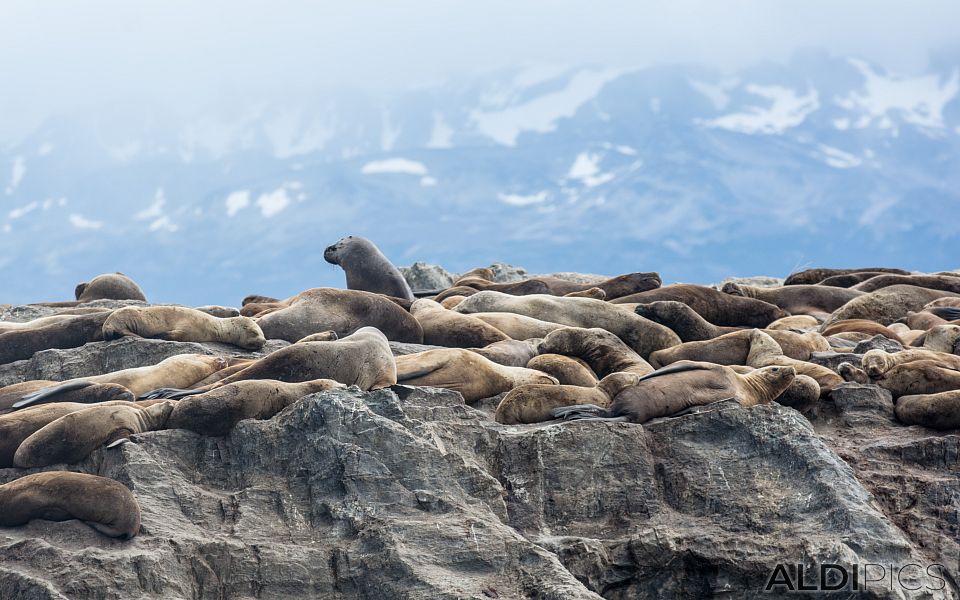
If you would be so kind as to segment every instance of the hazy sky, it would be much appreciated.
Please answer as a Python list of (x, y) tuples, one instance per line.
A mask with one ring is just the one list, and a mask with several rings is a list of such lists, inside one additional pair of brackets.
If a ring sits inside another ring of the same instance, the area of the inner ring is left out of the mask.
[(0, 140), (48, 115), (122, 98), (148, 97), (167, 104), (190, 106), (217, 97), (321, 87), (391, 88), (421, 84), (516, 64), (598, 64), (635, 67), (660, 62), (699, 62), (729, 69), (764, 59), (783, 60), (799, 48), (820, 47), (836, 53), (861, 55), (899, 71), (922, 70), (931, 51), (960, 45), (960, 1), (926, 1), (744, 0), (644, 2), (535, 0), (432, 1), (350, 0), (339, 2), (278, 1), (251, 3), (215, 0), (168, 1), (90, 0), (83, 1), (1, 0), (0, 9)]

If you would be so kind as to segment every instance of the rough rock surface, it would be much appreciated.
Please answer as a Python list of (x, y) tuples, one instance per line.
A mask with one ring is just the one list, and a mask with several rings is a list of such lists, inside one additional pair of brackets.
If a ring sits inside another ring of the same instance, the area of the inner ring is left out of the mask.
[(420, 262), (416, 262), (409, 267), (398, 267), (410, 287), (413, 291), (432, 290), (440, 290), (450, 287), (459, 276), (458, 274), (449, 272), (441, 266)]
[(768, 276), (753, 276), (749, 277), (729, 277), (713, 287), (721, 288), (725, 283), (735, 283), (741, 285), (746, 285), (756, 287), (766, 288), (779, 287), (783, 285), (785, 278), (772, 277)]

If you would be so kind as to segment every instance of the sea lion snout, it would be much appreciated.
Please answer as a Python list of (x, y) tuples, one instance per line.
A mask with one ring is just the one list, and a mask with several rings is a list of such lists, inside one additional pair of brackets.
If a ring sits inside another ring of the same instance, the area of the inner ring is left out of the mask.
[(326, 262), (333, 264), (338, 264), (338, 259), (336, 255), (337, 249), (337, 245), (335, 244), (327, 247), (324, 251), (324, 258)]

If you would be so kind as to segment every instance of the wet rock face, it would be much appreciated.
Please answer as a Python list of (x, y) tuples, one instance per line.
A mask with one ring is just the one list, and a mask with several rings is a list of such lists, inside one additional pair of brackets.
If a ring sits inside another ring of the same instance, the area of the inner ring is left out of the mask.
[[(361, 394), (356, 388), (307, 396), (269, 421), (243, 420), (226, 438), (205, 437), (178, 429), (135, 435), (132, 443), (95, 452), (84, 462), (67, 468), (113, 477), (131, 488), (142, 507), (142, 534), (127, 543), (104, 538), (83, 524), (35, 521), (22, 528), (0, 530), (0, 598), (518, 598), (759, 597), (776, 563), (929, 563), (956, 546), (931, 546), (936, 525), (951, 521), (933, 519), (934, 503), (956, 499), (956, 441), (933, 441), (914, 429), (888, 424), (910, 434), (885, 445), (854, 443), (889, 425), (856, 423), (842, 418), (849, 405), (868, 412), (875, 402), (863, 398), (840, 404), (818, 432), (795, 410), (774, 405), (745, 409), (732, 402), (717, 403), (681, 417), (655, 420), (643, 426), (615, 423), (554, 423), (507, 427), (492, 422), (490, 413), (465, 406), (457, 392), (397, 385), (391, 389)], [(938, 486), (905, 490), (892, 474), (901, 459)], [(906, 503), (928, 492), (932, 496), (906, 509), (919, 518), (909, 529), (889, 517), (895, 497)], [(888, 474), (864, 486), (859, 466)], [(0, 484), (33, 471), (0, 469)], [(957, 597), (949, 587), (926, 597)], [(855, 392), (875, 399), (874, 385)], [(866, 597), (911, 597), (896, 591)], [(843, 452), (832, 451), (831, 438)]]

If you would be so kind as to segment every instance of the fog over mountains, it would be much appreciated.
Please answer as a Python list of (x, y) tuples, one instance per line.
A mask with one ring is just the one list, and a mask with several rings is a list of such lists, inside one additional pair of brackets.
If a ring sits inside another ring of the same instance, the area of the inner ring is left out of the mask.
[(398, 265), (427, 260), (459, 272), (498, 260), (525, 266), (530, 272), (577, 271), (607, 274), (658, 269), (665, 281), (712, 282), (728, 275), (783, 274), (807, 266), (893, 265), (927, 271), (960, 267), (960, 56), (938, 58), (923, 75), (900, 76), (861, 59), (807, 51), (786, 64), (761, 64), (731, 74), (687, 64), (628, 70), (595, 66), (512, 69), (387, 96), (347, 93), (228, 97), (205, 112), (186, 114), (145, 103), (120, 103), (52, 119), (28, 136), (0, 147), (0, 274), (6, 303), (70, 299), (74, 284), (102, 272), (121, 270), (138, 281), (153, 301), (236, 304), (250, 292), (283, 297), (309, 287), (344, 284), (341, 270), (322, 261), (323, 247), (348, 234), (368, 236)]

